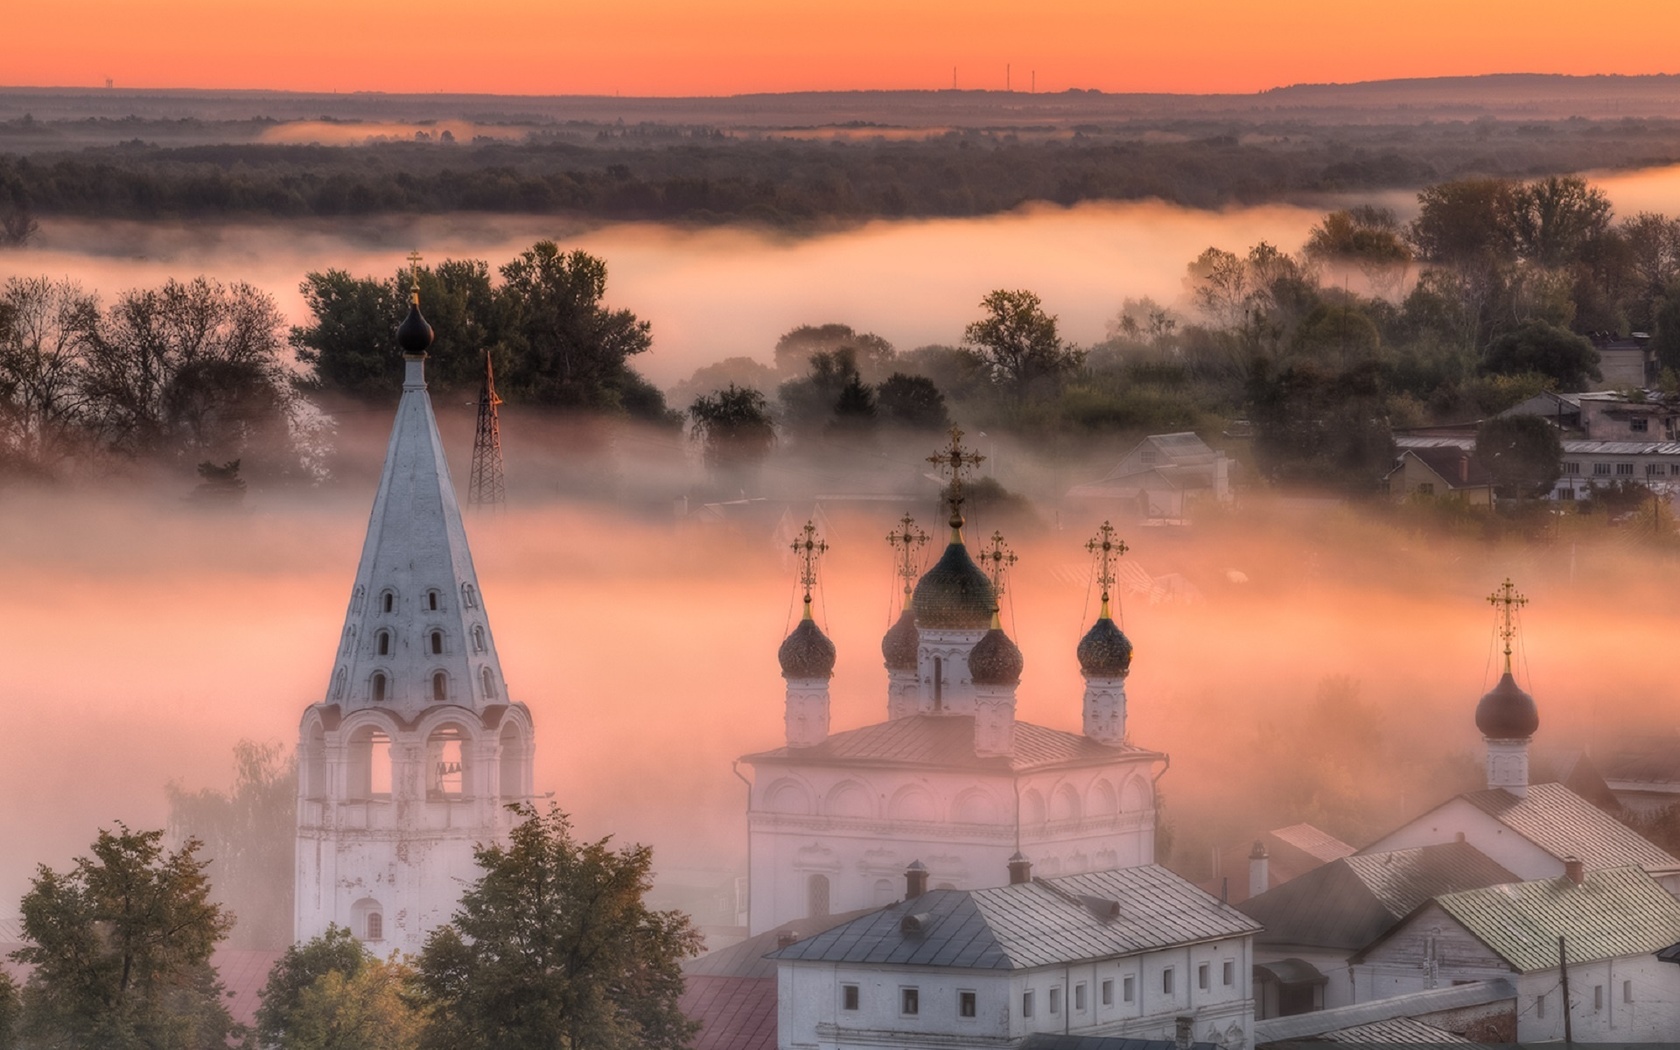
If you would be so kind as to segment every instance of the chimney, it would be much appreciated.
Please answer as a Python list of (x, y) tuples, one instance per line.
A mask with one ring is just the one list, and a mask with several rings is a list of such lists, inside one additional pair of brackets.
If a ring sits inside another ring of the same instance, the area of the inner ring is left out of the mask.
[(1269, 887), (1269, 856), (1263, 841), (1256, 840), (1249, 856), (1249, 896), (1254, 897), (1266, 892)]
[(918, 860), (912, 862), (905, 871), (906, 887), (906, 900), (912, 900), (920, 897), (927, 891), (928, 877), (928, 869)]
[(1032, 864), (1022, 853), (1016, 852), (1009, 860), (1007, 864), (1009, 875), (1009, 885), (1025, 884), (1032, 880)]
[(1468, 477), (1469, 455), (1461, 449), (1459, 459), (1459, 482), (1463, 484), (1467, 483)]
[(1175, 1018), (1175, 1031), (1174, 1042), (1176, 1050), (1190, 1050), (1193, 1043), (1193, 1016), (1181, 1015)]
[(1577, 887), (1584, 882), (1584, 863), (1579, 859), (1572, 856), (1564, 857), (1565, 876)]
[(785, 948), (791, 946), (799, 940), (799, 935), (797, 931), (792, 929), (785, 929), (778, 932), (777, 937), (777, 948)]

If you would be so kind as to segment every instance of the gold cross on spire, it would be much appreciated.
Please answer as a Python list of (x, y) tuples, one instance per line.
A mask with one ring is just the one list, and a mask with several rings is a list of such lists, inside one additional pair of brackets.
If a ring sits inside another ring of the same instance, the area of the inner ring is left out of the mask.
[(1086, 549), (1098, 559), (1097, 581), (1101, 588), (1102, 608), (1100, 618), (1111, 618), (1110, 601), (1112, 588), (1116, 580), (1113, 569), (1115, 561), (1129, 550), (1124, 541), (1115, 537), (1115, 529), (1106, 519), (1100, 527), (1096, 536), (1086, 544)]
[(416, 250), (410, 252), (407, 258), (409, 265), (411, 284), (411, 301), (418, 306), (419, 300), (419, 271), (423, 256)]
[(903, 580), (904, 590), (907, 600), (912, 592), (915, 580), (919, 572), (919, 560), (917, 552), (928, 540), (927, 534), (915, 524), (913, 516), (906, 514), (900, 520), (898, 528), (887, 535), (886, 540), (894, 549), (895, 571)]
[(981, 551), (980, 564), (992, 582), (994, 595), (994, 606), (999, 602), (1004, 591), (1003, 580), (1006, 573), (1018, 560), (1017, 556), (1006, 543), (1001, 532), (994, 532), (988, 546)]
[(1503, 652), (1505, 660), (1505, 673), (1511, 673), (1512, 641), (1516, 634), (1515, 615), (1517, 609), (1527, 604), (1528, 599), (1516, 591), (1511, 580), (1507, 578), (1498, 590), (1489, 596), (1487, 601), (1498, 608), (1499, 624), (1498, 633), (1503, 643)]
[(950, 525), (953, 530), (952, 542), (961, 542), (960, 530), (963, 524), (961, 506), (964, 500), (962, 488), (966, 473), (976, 467), (985, 460), (985, 456), (970, 452), (960, 444), (963, 433), (959, 427), (952, 426), (950, 446), (927, 458), (943, 476), (950, 476), (949, 499), (951, 507)]
[(804, 619), (812, 619), (812, 601), (813, 589), (817, 581), (817, 563), (829, 547), (817, 533), (813, 522), (808, 521), (790, 546), (799, 561), (799, 580), (803, 587)]

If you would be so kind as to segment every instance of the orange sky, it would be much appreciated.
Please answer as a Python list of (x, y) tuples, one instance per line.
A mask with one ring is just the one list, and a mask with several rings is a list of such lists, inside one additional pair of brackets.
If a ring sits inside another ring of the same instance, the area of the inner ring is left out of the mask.
[(1640, 73), (1680, 72), (1675, 43), (1680, 7), (1669, 0), (1612, 0), (1585, 8), (1576, 0), (1178, 0), (615, 0), (587, 4), (564, 0), (15, 0), (7, 5), (0, 85), (58, 86), (178, 87), (674, 95), (817, 89), (949, 87), (954, 65), (962, 88), (1003, 88), (1007, 63), (1016, 89), (1026, 89), (1035, 70), (1040, 91), (1090, 86), (1109, 91), (1244, 92), (1293, 83), (1503, 72)]

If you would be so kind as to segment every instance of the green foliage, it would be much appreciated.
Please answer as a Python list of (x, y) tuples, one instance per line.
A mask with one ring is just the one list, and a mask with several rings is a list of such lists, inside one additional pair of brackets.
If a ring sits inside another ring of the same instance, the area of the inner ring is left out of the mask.
[(19, 1043), (19, 1035), (22, 1007), (17, 985), (8, 973), (0, 969), (0, 1050), (17, 1050)]
[(452, 923), (432, 933), (419, 959), (417, 985), (432, 1003), (423, 1045), (442, 1050), (679, 1050), (695, 1029), (676, 1008), (683, 982), (678, 962), (700, 950), (701, 937), (688, 918), (676, 911), (650, 911), (642, 901), (651, 884), (651, 850), (641, 845), (612, 850), (609, 839), (578, 843), (566, 816), (552, 804), (546, 812), (524, 803), (507, 845), (481, 845), (475, 853), (483, 876), (465, 892)]
[(987, 313), (982, 319), (968, 325), (964, 334), (965, 344), (980, 361), (993, 382), (1011, 388), (1019, 397), (1038, 380), (1059, 378), (1077, 369), (1083, 359), (1082, 353), (1063, 342), (1058, 333), (1056, 317), (1044, 312), (1040, 298), (1031, 291), (999, 289), (983, 297), (979, 306)]
[(872, 333), (858, 333), (849, 325), (830, 323), (816, 326), (803, 325), (790, 330), (779, 339), (774, 348), (775, 370), (782, 375), (795, 375), (808, 368), (813, 357), (818, 354), (834, 354), (840, 351), (848, 351), (853, 365), (866, 382), (874, 382), (889, 372), (897, 354), (890, 342)]
[(1459, 266), (1475, 265), (1507, 254), (1511, 240), (1509, 222), (1513, 207), (1513, 184), (1503, 179), (1471, 178), (1445, 182), (1428, 187), (1417, 195), (1421, 211), (1409, 229), (1410, 239), (1420, 257), (1427, 261)]
[(304, 989), (292, 1014), (286, 1036), (277, 1044), (281, 1050), (415, 1050), (419, 1045), (425, 1017), (407, 994), (414, 975), (410, 967), (395, 957), (387, 961), (371, 960), (352, 973), (334, 970), (324, 973)]
[(257, 1010), (255, 1032), (259, 1044), (287, 1046), (294, 1031), (296, 1015), (305, 993), (322, 978), (331, 973), (351, 979), (376, 961), (348, 929), (332, 924), (326, 932), (306, 942), (291, 944), (271, 969), (260, 995), (261, 1002)]
[(1394, 448), (1383, 387), (1382, 369), (1371, 361), (1341, 373), (1332, 372), (1307, 361), (1276, 367), (1264, 359), (1255, 359), (1249, 385), (1256, 461), (1263, 474), (1275, 481), (1328, 487), (1356, 493), (1373, 491), (1393, 461)]
[(1577, 391), (1585, 388), (1589, 380), (1600, 378), (1599, 354), (1587, 339), (1545, 321), (1531, 320), (1497, 338), (1489, 346), (1481, 364), (1483, 373), (1510, 375), (1534, 372), (1549, 377), (1563, 391)]
[(213, 901), (196, 839), (167, 854), (162, 848), (162, 831), (133, 832), (119, 822), (117, 833), (101, 829), (89, 857), (78, 858), (64, 874), (41, 865), (20, 905), (25, 945), (12, 958), (33, 968), (24, 989), (24, 1034), (29, 1041), (68, 1047), (159, 1050), (208, 1050), (221, 1047), (234, 1027), (221, 1001), (221, 987), (208, 961), (231, 921)]
[(740, 388), (731, 384), (724, 389), (696, 398), (688, 409), (694, 439), (700, 442), (705, 460), (710, 467), (724, 472), (756, 469), (775, 444), (775, 428), (765, 396), (756, 389)]
[(1412, 252), (1403, 240), (1401, 228), (1392, 210), (1370, 205), (1362, 205), (1327, 214), (1322, 222), (1311, 230), (1303, 252), (1313, 260), (1352, 263), (1363, 266), (1385, 266), (1402, 265), (1412, 260)]
[(1474, 458), (1491, 476), (1497, 496), (1522, 498), (1538, 497), (1550, 491), (1562, 472), (1562, 449), (1557, 430), (1543, 418), (1528, 415), (1494, 417), (1483, 422), (1477, 428)]
[(1656, 358), (1659, 368), (1680, 373), (1680, 286), (1671, 285), (1659, 301), (1654, 314), (1654, 326), (1650, 347)]
[(928, 377), (895, 372), (875, 388), (876, 406), (884, 423), (914, 430), (946, 431), (951, 425), (946, 400), (936, 384)]
[(861, 382), (855, 362), (855, 351), (848, 346), (833, 350), (816, 352), (808, 358), (808, 372), (805, 376), (782, 383), (778, 389), (782, 419), (789, 429), (807, 436), (823, 432), (834, 421), (836, 408), (845, 389)]

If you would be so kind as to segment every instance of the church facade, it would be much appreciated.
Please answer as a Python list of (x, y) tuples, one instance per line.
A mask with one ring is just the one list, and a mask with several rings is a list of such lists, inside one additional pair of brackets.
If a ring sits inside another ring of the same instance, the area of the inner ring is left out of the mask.
[[(1084, 677), (1083, 734), (1016, 721), (1015, 700), (1024, 658), (998, 622), (997, 586), (972, 558), (963, 539), (959, 483), (953, 503), (949, 542), (939, 560), (908, 589), (903, 614), (882, 640), (888, 683), (886, 721), (831, 734), (828, 693), (835, 648), (809, 616), (812, 573), (806, 572), (806, 616), (782, 644), (779, 657), (786, 686), (786, 745), (742, 759), (754, 769), (749, 804), (749, 930), (758, 932), (792, 920), (882, 906), (898, 899), (907, 867), (920, 863), (932, 888), (966, 890), (1008, 884), (1010, 861), (1028, 859), (1041, 875), (1054, 876), (1149, 864), (1154, 860), (1156, 779), (1165, 768), (1165, 755), (1131, 744), (1125, 732), (1125, 684), (1133, 649), (1110, 615), (1106, 592), (1111, 556), (1121, 549), (1105, 526), (1102, 554), (1105, 592), (1102, 614), (1077, 648)], [(962, 451), (954, 438), (951, 454), (960, 473)]]
[(430, 931), (449, 920), (463, 888), (478, 878), (474, 846), (503, 838), (512, 824), (507, 804), (530, 799), (534, 728), (528, 709), (508, 696), (425, 382), (423, 362), (433, 331), (420, 316), (417, 297), (397, 335), (405, 357), (405, 380), (325, 699), (306, 708), (300, 724), (294, 936), (303, 942), (336, 924), (348, 928), (377, 954), (419, 951)]

